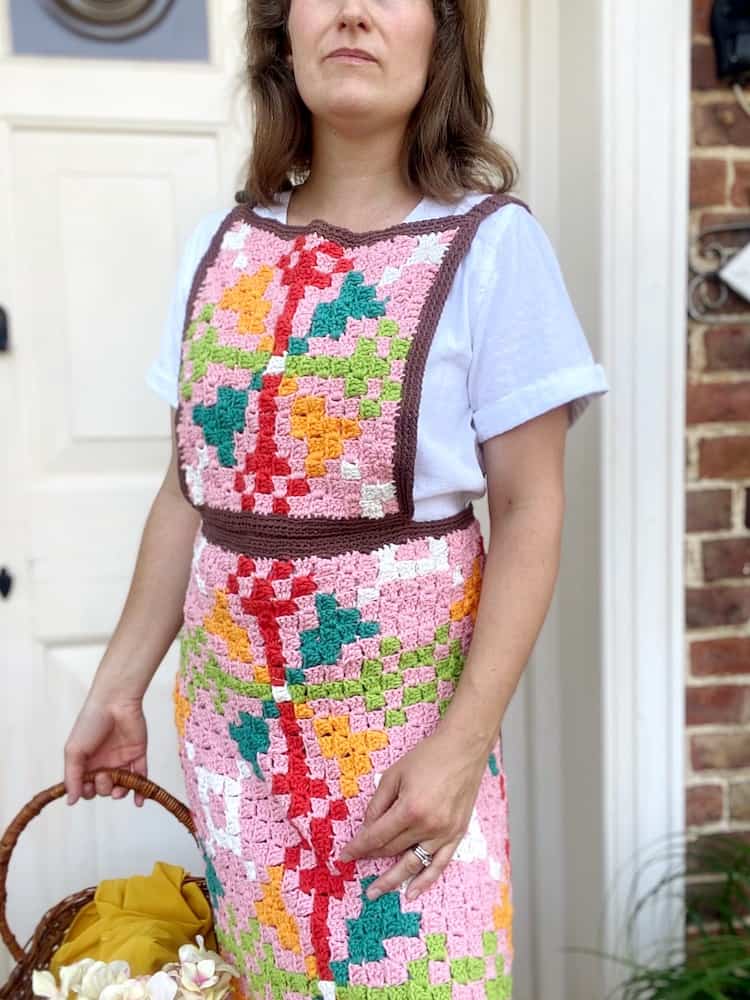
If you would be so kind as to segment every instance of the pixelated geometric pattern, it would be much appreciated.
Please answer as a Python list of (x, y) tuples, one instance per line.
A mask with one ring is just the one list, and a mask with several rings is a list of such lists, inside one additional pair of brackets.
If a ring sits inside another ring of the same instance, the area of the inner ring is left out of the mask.
[[(442, 876), (416, 900), (406, 900), (403, 886), (370, 902), (364, 890), (393, 860), (367, 858), (338, 864), (338, 852), (356, 831), (382, 772), (435, 728), (458, 683), (473, 632), (485, 555), (478, 521), (438, 536), (384, 545), (373, 551), (280, 560), (237, 554), (198, 536), (186, 595), (173, 702), (180, 758), (206, 868), (219, 945), (241, 970), (241, 997), (295, 1000), (299, 997), (354, 1000), (427, 998), (509, 1000), (512, 982), (512, 901), (507, 799), (501, 742), (491, 749), (468, 829)], [(258, 323), (259, 307), (248, 299), (245, 323)]]
[(210, 508), (297, 517), (377, 518), (399, 512), (397, 429), (409, 356), (424, 316), (428, 318), (423, 335), (438, 322), (429, 304), (435, 284), (447, 282), (447, 254), (461, 226), (425, 233), (406, 231), (354, 246), (343, 246), (314, 232), (285, 236), (245, 222), (239, 209), (231, 214), (189, 305), (190, 315), (183, 334), (176, 433), (180, 461), (190, 502)]
[[(196, 531), (180, 636), (180, 661), (173, 688), (176, 739), (208, 885), (220, 949), (242, 972), (238, 996), (261, 1000), (507, 1000), (512, 996), (512, 899), (507, 797), (501, 740), (491, 749), (467, 831), (439, 880), (415, 900), (406, 900), (403, 886), (371, 902), (366, 887), (394, 862), (389, 858), (337, 862), (340, 849), (357, 831), (382, 773), (434, 729), (449, 704), (463, 669), (478, 609), (485, 555), (479, 521), (361, 552), (355, 543), (340, 555), (275, 558), (225, 548)], [(405, 451), (395, 449), (400, 416), (415, 418), (419, 391), (406, 376), (418, 334), (429, 338), (438, 320), (433, 295), (448, 283), (448, 253), (462, 225), (422, 234), (409, 229), (344, 246), (311, 230), (293, 235), (247, 223), (241, 208), (231, 213), (203, 263), (183, 336), (176, 430), (181, 471), (190, 501), (205, 510), (330, 519), (379, 518), (398, 512)]]

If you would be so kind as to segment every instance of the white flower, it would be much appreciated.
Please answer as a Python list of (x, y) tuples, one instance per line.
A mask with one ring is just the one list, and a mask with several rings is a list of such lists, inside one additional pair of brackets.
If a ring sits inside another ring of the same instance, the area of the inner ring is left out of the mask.
[(229, 982), (221, 982), (214, 987), (202, 989), (198, 992), (189, 991), (184, 988), (179, 992), (177, 1000), (224, 1000), (232, 988)]
[[(178, 951), (179, 960), (182, 965), (188, 964), (197, 965), (203, 962), (210, 961), (214, 963), (214, 973), (226, 972), (233, 976), (238, 976), (239, 972), (234, 965), (228, 962), (219, 954), (204, 947), (204, 938), (199, 933), (196, 937), (198, 947), (191, 943), (183, 944)], [(202, 970), (205, 974), (207, 967), (204, 966)]]
[(123, 982), (111, 984), (104, 988), (97, 1000), (148, 1000), (148, 996), (146, 984), (137, 979), (129, 979)]
[(227, 962), (220, 954), (205, 948), (203, 935), (196, 935), (197, 944), (187, 943), (181, 946), (178, 951), (180, 961), (166, 964), (164, 970), (175, 976), (180, 988), (178, 1000), (223, 1000), (231, 989), (230, 978), (239, 976), (239, 971), (231, 962)]
[(186, 992), (202, 994), (206, 990), (215, 986), (219, 981), (214, 961), (210, 959), (205, 959), (198, 962), (183, 962), (180, 979), (180, 984)]
[(178, 950), (178, 954), (180, 962), (198, 962), (205, 955), (204, 940), (203, 934), (197, 934), (196, 939), (199, 947), (192, 943), (183, 944)]
[(177, 993), (178, 987), (174, 979), (161, 969), (150, 976), (146, 975), (129, 979), (123, 982), (111, 984), (102, 991), (97, 1000), (174, 1000)]
[(173, 1000), (177, 992), (178, 986), (174, 979), (162, 970), (155, 973), (148, 981), (147, 986), (151, 1000)]
[(32, 976), (32, 988), (35, 996), (45, 997), (51, 1000), (68, 1000), (68, 996), (73, 990), (78, 988), (91, 966), (95, 964), (94, 959), (85, 958), (75, 963), (61, 966), (59, 971), (60, 979), (60, 985), (59, 990), (54, 975), (48, 970), (34, 970)]
[(129, 964), (125, 961), (102, 962), (88, 958), (60, 968), (60, 986), (50, 970), (33, 970), (32, 982), (34, 995), (49, 1000), (68, 1000), (71, 994), (78, 1000), (224, 1000), (231, 988), (230, 976), (239, 976), (237, 969), (218, 954), (205, 948), (203, 936), (197, 935), (195, 944), (186, 944), (179, 949), (180, 961), (165, 964), (162, 969), (153, 974), (131, 977)]
[(52, 973), (46, 970), (33, 970), (32, 977), (32, 984), (33, 996), (38, 997), (51, 998), (51, 1000), (67, 1000), (68, 994), (58, 990), (57, 982)]
[(105, 989), (111, 985), (121, 984), (130, 977), (130, 968), (128, 962), (119, 960), (108, 963), (101, 961), (92, 962), (85, 971), (76, 990), (79, 996), (79, 1000), (98, 1000)]

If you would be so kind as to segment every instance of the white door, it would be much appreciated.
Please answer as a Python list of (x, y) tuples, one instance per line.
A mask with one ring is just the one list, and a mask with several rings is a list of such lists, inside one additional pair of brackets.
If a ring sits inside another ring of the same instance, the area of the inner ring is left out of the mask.
[[(37, 791), (62, 780), (64, 742), (123, 606), (145, 517), (168, 460), (170, 410), (144, 385), (144, 372), (156, 349), (180, 244), (201, 214), (230, 201), (237, 188), (248, 129), (237, 84), (241, 55), (243, 0), (208, 0), (210, 62), (169, 62), (14, 55), (10, 29), (10, 0), (0, 0), (0, 303), (10, 318), (9, 351), (0, 354), (0, 562), (12, 579), (10, 594), (0, 600), (0, 656), (7, 688), (0, 709), (6, 739), (0, 763), (0, 830)], [(514, 1000), (536, 1000), (535, 982), (549, 984), (548, 1000), (563, 1000), (558, 964), (561, 854), (557, 790), (559, 761), (551, 687), (539, 690), (524, 677), (505, 720), (504, 745), (509, 787), (514, 897)], [(153, 803), (135, 811), (131, 795), (122, 803), (99, 798), (68, 808), (62, 800), (53, 804), (26, 830), (12, 858), (8, 891), (8, 921), (22, 945), (46, 908), (77, 889), (107, 878), (148, 871), (158, 858), (200, 871), (202, 862), (189, 836)], [(496, 112), (496, 134), (524, 164), (545, 163), (545, 177), (530, 169), (519, 190), (553, 226), (557, 209), (554, 153), (545, 115), (549, 106), (535, 67), (543, 64), (554, 78), (554, 35), (545, 14), (558, 0), (543, 0), (530, 22), (523, 0), (507, 0), (499, 10), (493, 2), (485, 63)], [(184, 799), (172, 719), (171, 684), (178, 661), (175, 643), (146, 695), (150, 776)], [(556, 630), (546, 627), (542, 662), (532, 664), (538, 683), (556, 673)], [(0, 944), (0, 983), (12, 964)], [(529, 813), (545, 823), (530, 837)]]
[[(0, 564), (12, 578), (10, 593), (0, 601), (0, 651), (5, 689), (1, 708), (4, 737), (0, 778), (0, 828), (38, 791), (63, 779), (63, 746), (126, 597), (143, 523), (169, 456), (169, 410), (144, 383), (144, 372), (156, 349), (180, 245), (200, 215), (224, 204), (241, 184), (243, 109), (235, 86), (243, 4), (238, 0), (211, 0), (208, 5), (209, 61), (165, 62), (150, 60), (14, 56), (10, 3), (0, 3), (0, 303), (9, 317), (9, 351), (0, 354), (0, 519)], [(11, 860), (7, 918), (22, 945), (45, 910), (70, 892), (109, 878), (150, 871), (154, 860), (167, 860), (201, 872), (199, 851), (179, 823), (153, 802), (136, 811), (131, 794), (123, 803), (99, 798), (68, 807), (62, 799), (52, 804), (27, 828)], [(171, 683), (177, 664), (175, 642), (147, 694), (150, 777), (184, 799), (171, 712)], [(1, 947), (0, 983), (9, 973), (9, 954)]]

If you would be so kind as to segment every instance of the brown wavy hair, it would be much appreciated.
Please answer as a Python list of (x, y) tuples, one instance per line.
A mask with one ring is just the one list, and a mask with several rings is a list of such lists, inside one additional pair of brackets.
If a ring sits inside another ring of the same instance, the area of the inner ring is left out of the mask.
[[(483, 73), (488, 0), (432, 0), (437, 29), (425, 89), (407, 124), (401, 156), (401, 168), (406, 185), (415, 187), (425, 196), (451, 203), (469, 189), (489, 193), (510, 191), (518, 179), (518, 168), (511, 154), (489, 136), (494, 113)], [(309, 173), (312, 153), (311, 114), (300, 97), (287, 56), (290, 51), (287, 24), (291, 0), (247, 0), (246, 14), (244, 79), (253, 112), (254, 136), (245, 171), (245, 187), (235, 195), (238, 201), (252, 200), (269, 207), (274, 194), (304, 180)]]

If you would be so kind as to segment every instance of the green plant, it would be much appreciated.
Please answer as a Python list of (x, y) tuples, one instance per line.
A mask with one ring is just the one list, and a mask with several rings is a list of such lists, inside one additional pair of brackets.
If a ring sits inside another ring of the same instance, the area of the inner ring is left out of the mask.
[[(639, 918), (648, 906), (659, 905), (677, 884), (681, 895), (685, 883), (684, 922), (675, 935), (654, 943), (659, 960), (645, 965), (623, 955), (614, 955), (590, 949), (569, 949), (612, 959), (629, 967), (630, 973), (614, 992), (626, 1000), (748, 1000), (750, 996), (750, 845), (737, 835), (715, 834), (680, 844), (682, 862), (664, 875), (633, 904), (628, 904), (627, 937), (632, 934)], [(636, 885), (642, 868), (633, 880)]]

